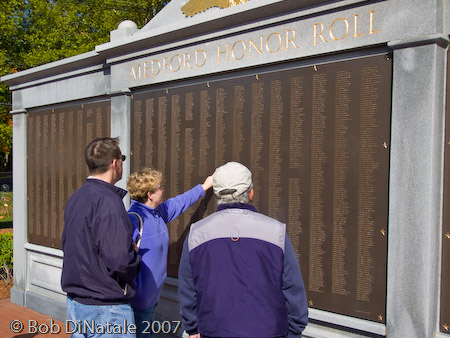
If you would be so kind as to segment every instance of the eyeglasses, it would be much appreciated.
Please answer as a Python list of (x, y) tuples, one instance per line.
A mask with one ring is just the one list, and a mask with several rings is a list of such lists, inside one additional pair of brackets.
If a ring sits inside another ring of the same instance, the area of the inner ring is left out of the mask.
[(123, 161), (127, 160), (126, 159), (126, 155), (121, 155), (122, 162)]

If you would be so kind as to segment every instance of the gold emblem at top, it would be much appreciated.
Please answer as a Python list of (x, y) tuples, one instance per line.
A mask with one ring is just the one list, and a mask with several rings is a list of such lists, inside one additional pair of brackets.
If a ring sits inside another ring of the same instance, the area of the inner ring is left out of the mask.
[(249, 0), (189, 0), (185, 5), (181, 7), (182, 12), (187, 16), (193, 16), (201, 12), (203, 12), (210, 8), (214, 7), (225, 8), (242, 4)]

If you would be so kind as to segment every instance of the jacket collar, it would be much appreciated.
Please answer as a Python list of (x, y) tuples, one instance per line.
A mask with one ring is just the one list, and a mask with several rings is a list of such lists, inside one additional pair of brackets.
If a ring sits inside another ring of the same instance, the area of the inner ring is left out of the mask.
[(126, 195), (127, 193), (127, 191), (123, 189), (112, 184), (106, 182), (102, 180), (97, 179), (93, 177), (89, 177), (86, 179), (86, 183), (91, 184), (98, 184), (112, 191), (118, 195), (119, 195), (122, 200)]
[(131, 199), (130, 211), (134, 211), (141, 210), (145, 213), (145, 212), (149, 212), (153, 214), (159, 213), (157, 208), (155, 209), (145, 204), (135, 200)]
[(218, 206), (217, 211), (220, 211), (228, 209), (233, 209), (231, 208), (238, 209), (244, 209), (252, 211), (257, 212), (257, 210), (253, 205), (240, 203), (235, 203), (233, 204), (222, 204)]

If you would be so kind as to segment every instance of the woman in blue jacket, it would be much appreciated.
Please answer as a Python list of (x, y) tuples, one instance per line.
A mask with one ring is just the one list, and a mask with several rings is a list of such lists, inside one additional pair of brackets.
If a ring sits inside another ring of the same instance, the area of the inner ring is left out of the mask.
[[(207, 177), (203, 184), (199, 184), (190, 190), (173, 198), (163, 202), (163, 191), (161, 184), (163, 179), (162, 172), (149, 168), (145, 168), (130, 175), (127, 182), (127, 189), (132, 200), (129, 211), (139, 214), (143, 221), (143, 230), (139, 250), (142, 260), (140, 272), (136, 280), (136, 295), (130, 300), (134, 311), (137, 330), (137, 338), (144, 337), (153, 337), (153, 334), (143, 333), (143, 331), (150, 332), (155, 311), (167, 274), (167, 256), (169, 241), (169, 236), (166, 224), (176, 218), (202, 197), (208, 189), (212, 187), (213, 176)], [(136, 216), (130, 215), (134, 230), (133, 236), (135, 240), (139, 233), (138, 228), (139, 222)]]

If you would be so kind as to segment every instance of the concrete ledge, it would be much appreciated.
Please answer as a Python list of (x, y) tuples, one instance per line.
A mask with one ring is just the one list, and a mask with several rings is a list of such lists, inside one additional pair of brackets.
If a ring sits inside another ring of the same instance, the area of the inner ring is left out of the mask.
[(107, 93), (108, 97), (119, 96), (124, 95), (131, 96), (132, 94), (131, 90), (129, 88), (125, 88), (120, 90), (114, 91), (112, 91)]
[(441, 34), (433, 34), (431, 35), (425, 36), (411, 39), (392, 41), (388, 43), (388, 47), (394, 50), (399, 49), (418, 46), (433, 44), (437, 44), (443, 48), (445, 48), (449, 45), (450, 41), (448, 36)]
[(43, 295), (27, 290), (25, 294), (25, 306), (40, 313), (50, 316), (55, 319), (61, 321), (67, 320), (67, 315), (66, 306), (65, 302), (50, 298), (48, 295)]
[(305, 338), (354, 338), (383, 337), (374, 334), (358, 332), (353, 330), (346, 331), (331, 327), (323, 326), (319, 324), (309, 323), (306, 328), (303, 332), (302, 337)]
[(51, 248), (39, 245), (28, 243), (27, 243), (23, 246), (26, 250), (40, 253), (60, 258), (63, 258), (63, 251), (58, 249)]
[(25, 306), (25, 294), (24, 289), (17, 287), (18, 286), (13, 286), (10, 291), (10, 298), (11, 302), (22, 307)]
[(18, 110), (13, 110), (9, 112), (11, 115), (26, 114), (28, 111), (25, 109), (16, 109)]
[[(370, 321), (342, 315), (310, 308), (309, 311), (309, 317), (310, 319), (331, 324), (337, 325), (351, 329), (356, 330), (372, 333), (384, 336), (386, 335), (386, 326), (383, 324)], [(326, 337), (332, 337), (327, 333)], [(324, 328), (327, 330), (328, 332), (328, 328)], [(359, 337), (358, 335), (354, 337)], [(324, 329), (322, 326), (321, 329)]]

